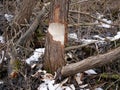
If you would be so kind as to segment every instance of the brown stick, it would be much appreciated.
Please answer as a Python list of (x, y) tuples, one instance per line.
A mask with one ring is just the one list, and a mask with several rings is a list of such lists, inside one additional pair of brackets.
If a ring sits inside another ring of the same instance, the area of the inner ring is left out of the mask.
[(105, 64), (112, 62), (118, 59), (119, 57), (120, 59), (120, 47), (117, 48), (105, 54), (97, 55), (98, 56), (93, 56), (83, 60), (77, 63), (67, 65), (62, 68), (61, 72), (62, 76), (66, 76), (64, 77), (68, 76), (73, 75), (77, 73), (82, 72), (89, 69), (104, 65)]
[(67, 47), (66, 46), (65, 51), (67, 51), (80, 48), (87, 46), (91, 44), (93, 44), (97, 41), (93, 41), (95, 42), (92, 42), (85, 44), (74, 46)]
[(32, 34), (37, 28), (40, 22), (42, 17), (46, 11), (45, 7), (44, 6), (42, 10), (41, 10), (36, 18), (33, 23), (30, 27), (25, 33), (25, 34), (21, 36), (17, 43), (17, 45), (23, 45), (28, 39), (31, 34), (32, 36)]

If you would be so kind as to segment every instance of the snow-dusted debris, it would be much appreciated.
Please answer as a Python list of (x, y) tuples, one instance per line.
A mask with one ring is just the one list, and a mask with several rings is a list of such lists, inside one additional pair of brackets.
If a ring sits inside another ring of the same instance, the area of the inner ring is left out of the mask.
[[(38, 88), (36, 89), (39, 90), (75, 90), (75, 86), (72, 84), (68, 86), (63, 86), (63, 84), (65, 84), (68, 80), (68, 78), (67, 78), (60, 83), (55, 83), (54, 77), (55, 78), (52, 74), (48, 73), (44, 73), (44, 75), (41, 75), (42, 79), (43, 82), (44, 80), (44, 83), (40, 84)], [(42, 72), (42, 70), (39, 70), (39, 72)], [(37, 74), (36, 75), (34, 74), (33, 76), (36, 76)]]
[(89, 75), (98, 74), (92, 69), (88, 69), (90, 70), (84, 71), (84, 72)]
[(101, 88), (95, 88), (95, 90), (104, 90)]
[[(105, 22), (108, 23), (108, 24), (106, 24), (102, 22), (99, 23), (102, 25), (98, 25), (99, 27), (110, 28), (111, 28), (111, 25), (107, 25), (110, 24), (112, 24), (112, 21), (111, 20), (107, 20), (107, 19), (102, 17), (105, 16), (99, 13), (97, 13), (97, 18), (100, 19)], [(97, 24), (100, 22), (97, 20), (94, 22)]]
[(4, 14), (4, 16), (8, 22), (11, 22), (13, 20), (14, 16), (9, 14)]
[(72, 52), (71, 54), (70, 52), (66, 54), (71, 58), (73, 58)]
[(111, 38), (111, 41), (114, 41), (120, 39), (120, 32), (117, 32), (117, 36), (116, 34), (115, 36)]
[(99, 35), (95, 35), (92, 37), (96, 39), (103, 40), (104, 42), (105, 38), (101, 37)]
[(99, 27), (110, 28), (111, 28), (111, 25), (107, 25), (110, 24), (112, 24), (112, 21), (110, 20), (108, 20), (104, 18), (102, 20), (108, 23), (108, 24), (103, 23), (100, 24), (102, 25), (98, 25)]
[(98, 40), (88, 39), (81, 39), (82, 43), (85, 44), (95, 42), (99, 41)]
[(104, 38), (98, 35), (95, 35), (94, 34), (93, 39), (87, 39), (82, 39), (81, 41), (84, 43), (93, 42), (95, 40), (92, 40), (94, 39), (98, 39), (95, 41), (99, 42), (107, 42), (104, 40), (108, 39), (110, 41), (114, 41), (120, 39), (120, 31), (118, 32), (117, 33), (114, 37), (106, 37)]
[(0, 64), (1, 64), (4, 58), (5, 53), (2, 49), (0, 59)]
[(4, 43), (4, 39), (3, 36), (0, 36), (0, 43)]
[(44, 52), (45, 48), (38, 48), (37, 50), (36, 48), (32, 56), (29, 57), (31, 58), (26, 59), (26, 63), (29, 64), (31, 64), (31, 62), (38, 61), (41, 56)]
[(82, 78), (83, 74), (82, 73), (78, 73), (75, 75), (75, 79), (78, 84), (79, 85), (83, 83)]
[(85, 88), (88, 87), (88, 84), (86, 84), (78, 86), (81, 88)]
[(1, 79), (0, 81), (0, 85), (4, 83)]
[[(2, 49), (0, 57), (0, 63), (2, 63), (4, 56), (5, 53)], [(4, 43), (4, 39), (3, 36), (0, 36), (0, 43)]]
[(69, 36), (68, 37), (72, 39), (78, 40), (77, 35), (76, 33), (71, 33), (67, 35)]

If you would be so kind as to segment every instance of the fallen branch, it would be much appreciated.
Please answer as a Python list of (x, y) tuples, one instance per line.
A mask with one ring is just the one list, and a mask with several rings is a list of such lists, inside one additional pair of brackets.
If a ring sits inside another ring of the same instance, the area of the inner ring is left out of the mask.
[(120, 57), (120, 47), (117, 48), (105, 54), (103, 54), (95, 56), (90, 57), (79, 62), (67, 65), (62, 68), (61, 72), (62, 76), (68, 76), (73, 75), (77, 73), (82, 72), (89, 69), (104, 65), (105, 64), (118, 60)]
[(77, 26), (90, 26), (97, 25), (101, 25), (97, 23), (75, 23), (73, 24), (68, 24), (68, 27)]
[(33, 23), (30, 27), (25, 33), (25, 34), (21, 36), (16, 45), (23, 45), (28, 39), (31, 34), (32, 36), (32, 34), (37, 28), (43, 15), (46, 11), (46, 8), (44, 6), (43, 8), (39, 13), (37, 17)]
[(91, 44), (93, 44), (98, 41), (93, 41), (95, 42), (92, 42), (80, 45), (67, 47), (66, 46), (65, 51), (67, 51), (80, 48), (87, 46)]

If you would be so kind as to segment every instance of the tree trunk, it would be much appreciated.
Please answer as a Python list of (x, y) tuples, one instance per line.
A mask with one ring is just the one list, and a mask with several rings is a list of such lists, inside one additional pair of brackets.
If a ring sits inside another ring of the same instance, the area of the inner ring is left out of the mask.
[(30, 17), (32, 13), (32, 11), (36, 4), (38, 0), (23, 0), (21, 9), (17, 14), (14, 19), (13, 23), (15, 26), (14, 27), (18, 28), (18, 26), (21, 26), (19, 25), (24, 24), (30, 20)]
[[(12, 30), (7, 32), (8, 38), (9, 40), (13, 38), (15, 35), (16, 37), (16, 33), (15, 34), (14, 31), (15, 29), (15, 32), (17, 32), (19, 31), (21, 24), (25, 24), (27, 23), (25, 22), (30, 20), (30, 17), (32, 13), (32, 11), (35, 6), (37, 2), (37, 0), (23, 0), (21, 9), (16, 15), (13, 21), (12, 27), (14, 27), (10, 29)], [(10, 60), (8, 72), (9, 72), (10, 77), (15, 77), (17, 73), (18, 73), (21, 66), (20, 65), (20, 60), (17, 59), (18, 53), (17, 55), (16, 48), (14, 45), (14, 43), (10, 42), (11, 43), (8, 48), (9, 50), (9, 55), (11, 59)], [(12, 35), (9, 35), (9, 33), (12, 33)]]
[(68, 6), (68, 1), (70, 0), (53, 0), (51, 4), (50, 19), (50, 21), (48, 31), (46, 38), (45, 54), (44, 59), (44, 69), (45, 69), (49, 72), (53, 73), (59, 68), (60, 68), (65, 65), (64, 56), (64, 47), (66, 35), (67, 23)]

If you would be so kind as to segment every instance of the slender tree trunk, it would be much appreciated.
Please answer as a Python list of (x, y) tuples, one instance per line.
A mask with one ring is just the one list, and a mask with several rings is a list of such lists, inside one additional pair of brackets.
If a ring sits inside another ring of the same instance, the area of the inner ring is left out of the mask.
[(51, 4), (50, 19), (49, 27), (48, 28), (48, 32), (46, 38), (45, 56), (44, 57), (44, 69), (45, 69), (50, 72), (53, 73), (59, 68), (60, 68), (65, 65), (64, 56), (64, 47), (66, 34), (67, 24), (67, 20), (68, 8), (68, 4), (69, 0), (53, 0)]
[(37, 3), (38, 0), (23, 0), (22, 4), (21, 9), (17, 14), (14, 19), (13, 24), (15, 25), (14, 28), (16, 26), (18, 28), (17, 26), (21, 26), (19, 25), (24, 24), (30, 20), (30, 17), (32, 13), (33, 8), (34, 8)]
[[(17, 32), (19, 31), (19, 28), (21, 30), (19, 27), (21, 27), (21, 24), (26, 24), (26, 20), (28, 22), (30, 19), (30, 17), (32, 13), (33, 8), (34, 8), (37, 3), (38, 0), (23, 0), (21, 9), (20, 10), (16, 15), (13, 21), (12, 27), (14, 28), (11, 28), (11, 31), (8, 31), (8, 39), (11, 39), (17, 34), (12, 31), (16, 30), (14, 31)], [(11, 42), (9, 43), (11, 43), (8, 48), (9, 49), (8, 52), (9, 50), (9, 55), (11, 59), (10, 60), (8, 72), (9, 72), (9, 76), (12, 77), (16, 77), (17, 73), (18, 73), (21, 66), (21, 64), (20, 59), (19, 61), (17, 57), (18, 55), (16, 51), (16, 49), (14, 45), (14, 41), (13, 43)], [(11, 34), (13, 35), (9, 35), (9, 33), (13, 33)]]

